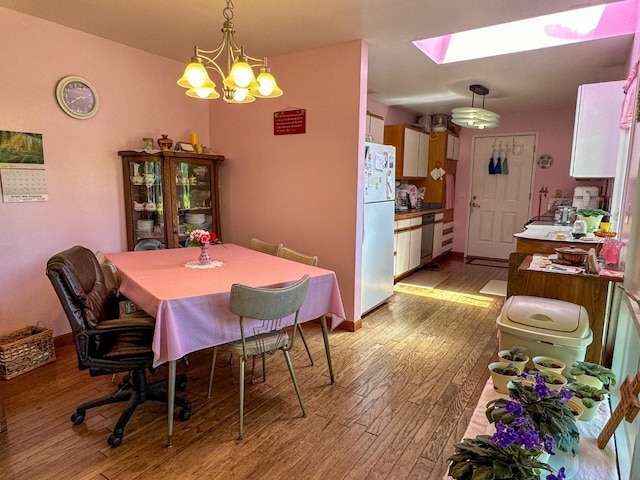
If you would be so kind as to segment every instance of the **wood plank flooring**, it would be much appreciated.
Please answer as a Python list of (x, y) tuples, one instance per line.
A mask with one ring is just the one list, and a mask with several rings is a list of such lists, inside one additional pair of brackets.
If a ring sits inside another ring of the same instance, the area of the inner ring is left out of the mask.
[[(227, 355), (218, 355), (212, 400), (206, 400), (210, 350), (189, 355), (189, 366), (180, 363), (177, 371), (188, 373), (186, 396), (194, 406), (189, 422), (175, 421), (173, 449), (166, 449), (166, 405), (149, 402), (139, 406), (126, 429), (122, 446), (111, 450), (106, 441), (122, 409), (122, 403), (89, 410), (84, 424), (74, 427), (69, 419), (78, 403), (112, 392), (111, 376), (91, 378), (86, 371), (79, 372), (73, 345), (57, 347), (57, 361), (3, 383), (8, 430), (0, 434), (0, 476), (4, 479), (160, 480), (201, 478), (212, 479), (441, 479), (447, 468), (446, 458), (452, 453), (452, 444), (461, 438), (488, 375), (487, 364), (495, 357), (498, 347), (495, 322), (504, 298), (477, 293), (490, 279), (506, 280), (508, 269), (468, 264), (456, 259), (441, 262), (440, 271), (451, 271), (451, 276), (433, 290), (398, 286), (392, 300), (365, 317), (358, 332), (335, 331), (329, 334), (337, 383), (329, 386), (320, 325), (308, 322), (304, 328), (316, 365), (312, 368), (300, 343), (292, 356), (308, 416), (303, 419), (282, 354), (267, 358), (267, 382), (247, 383), (245, 405), (245, 440), (238, 442), (238, 361), (229, 364)], [(167, 375), (165, 366), (153, 377)]]

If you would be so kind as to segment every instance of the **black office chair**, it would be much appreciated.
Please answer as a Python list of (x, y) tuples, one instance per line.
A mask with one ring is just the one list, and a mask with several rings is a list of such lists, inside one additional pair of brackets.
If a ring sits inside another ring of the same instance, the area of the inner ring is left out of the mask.
[[(71, 326), (76, 345), (79, 370), (89, 369), (90, 376), (107, 375), (122, 372), (129, 372), (114, 394), (81, 404), (70, 418), (75, 425), (83, 423), (87, 410), (98, 406), (125, 401), (129, 402), (108, 439), (108, 444), (115, 449), (122, 443), (125, 426), (138, 405), (148, 400), (167, 402), (168, 396), (165, 390), (167, 379), (150, 385), (146, 378), (146, 369), (152, 369), (153, 352), (151, 347), (155, 323), (153, 317), (118, 318), (118, 300), (116, 290), (107, 288), (101, 267), (92, 251), (81, 246), (76, 246), (52, 256), (47, 263), (47, 274), (60, 300)], [(191, 412), (190, 402), (176, 396), (175, 404), (181, 408), (178, 415), (181, 420), (189, 420)], [(186, 383), (186, 375), (178, 375), (176, 381), (178, 389), (184, 390)]]

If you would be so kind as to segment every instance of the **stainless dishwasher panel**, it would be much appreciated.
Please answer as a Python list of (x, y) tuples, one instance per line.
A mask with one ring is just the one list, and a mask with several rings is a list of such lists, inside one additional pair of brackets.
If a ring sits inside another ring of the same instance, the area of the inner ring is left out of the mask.
[(432, 258), (433, 248), (433, 241), (435, 217), (435, 214), (426, 214), (422, 216), (421, 248), (421, 265), (423, 265), (430, 262)]

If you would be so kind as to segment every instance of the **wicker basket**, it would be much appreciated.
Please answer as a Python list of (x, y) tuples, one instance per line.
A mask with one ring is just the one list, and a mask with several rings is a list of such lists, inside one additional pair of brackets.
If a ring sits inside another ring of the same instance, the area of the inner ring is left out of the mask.
[(0, 378), (7, 380), (36, 368), (47, 363), (54, 361), (56, 358), (53, 337), (53, 331), (45, 327), (37, 326), (28, 326), (13, 332), (0, 335)]

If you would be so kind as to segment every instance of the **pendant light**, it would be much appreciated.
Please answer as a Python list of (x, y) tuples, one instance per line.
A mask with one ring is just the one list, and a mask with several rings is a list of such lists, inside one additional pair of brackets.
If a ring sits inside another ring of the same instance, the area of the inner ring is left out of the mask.
[[(500, 115), (485, 109), (484, 108), (484, 97), (489, 93), (489, 89), (481, 85), (475, 84), (468, 87), (472, 93), (472, 103), (471, 107), (461, 107), (452, 109), (452, 122), (460, 126), (468, 128), (479, 129), (495, 128), (499, 126)], [(482, 96), (482, 108), (474, 107), (474, 98), (476, 94)]]
[[(224, 21), (222, 29), (223, 37), (219, 46), (213, 50), (204, 50), (196, 46), (194, 54), (177, 84), (186, 89), (186, 95), (196, 98), (205, 99), (213, 99), (220, 98), (220, 94), (216, 90), (216, 84), (208, 77), (207, 68), (216, 71), (222, 79), (222, 92), (224, 101), (228, 103), (251, 103), (257, 98), (275, 98), (280, 96), (284, 93), (278, 86), (267, 64), (267, 58), (255, 58), (246, 54), (243, 46), (238, 46), (235, 39), (235, 30), (232, 22), (234, 5), (231, 0), (226, 0), (226, 7), (223, 11)], [(227, 62), (226, 69), (228, 73), (215, 61), (226, 58)], [(257, 79), (252, 68), (259, 68)]]

